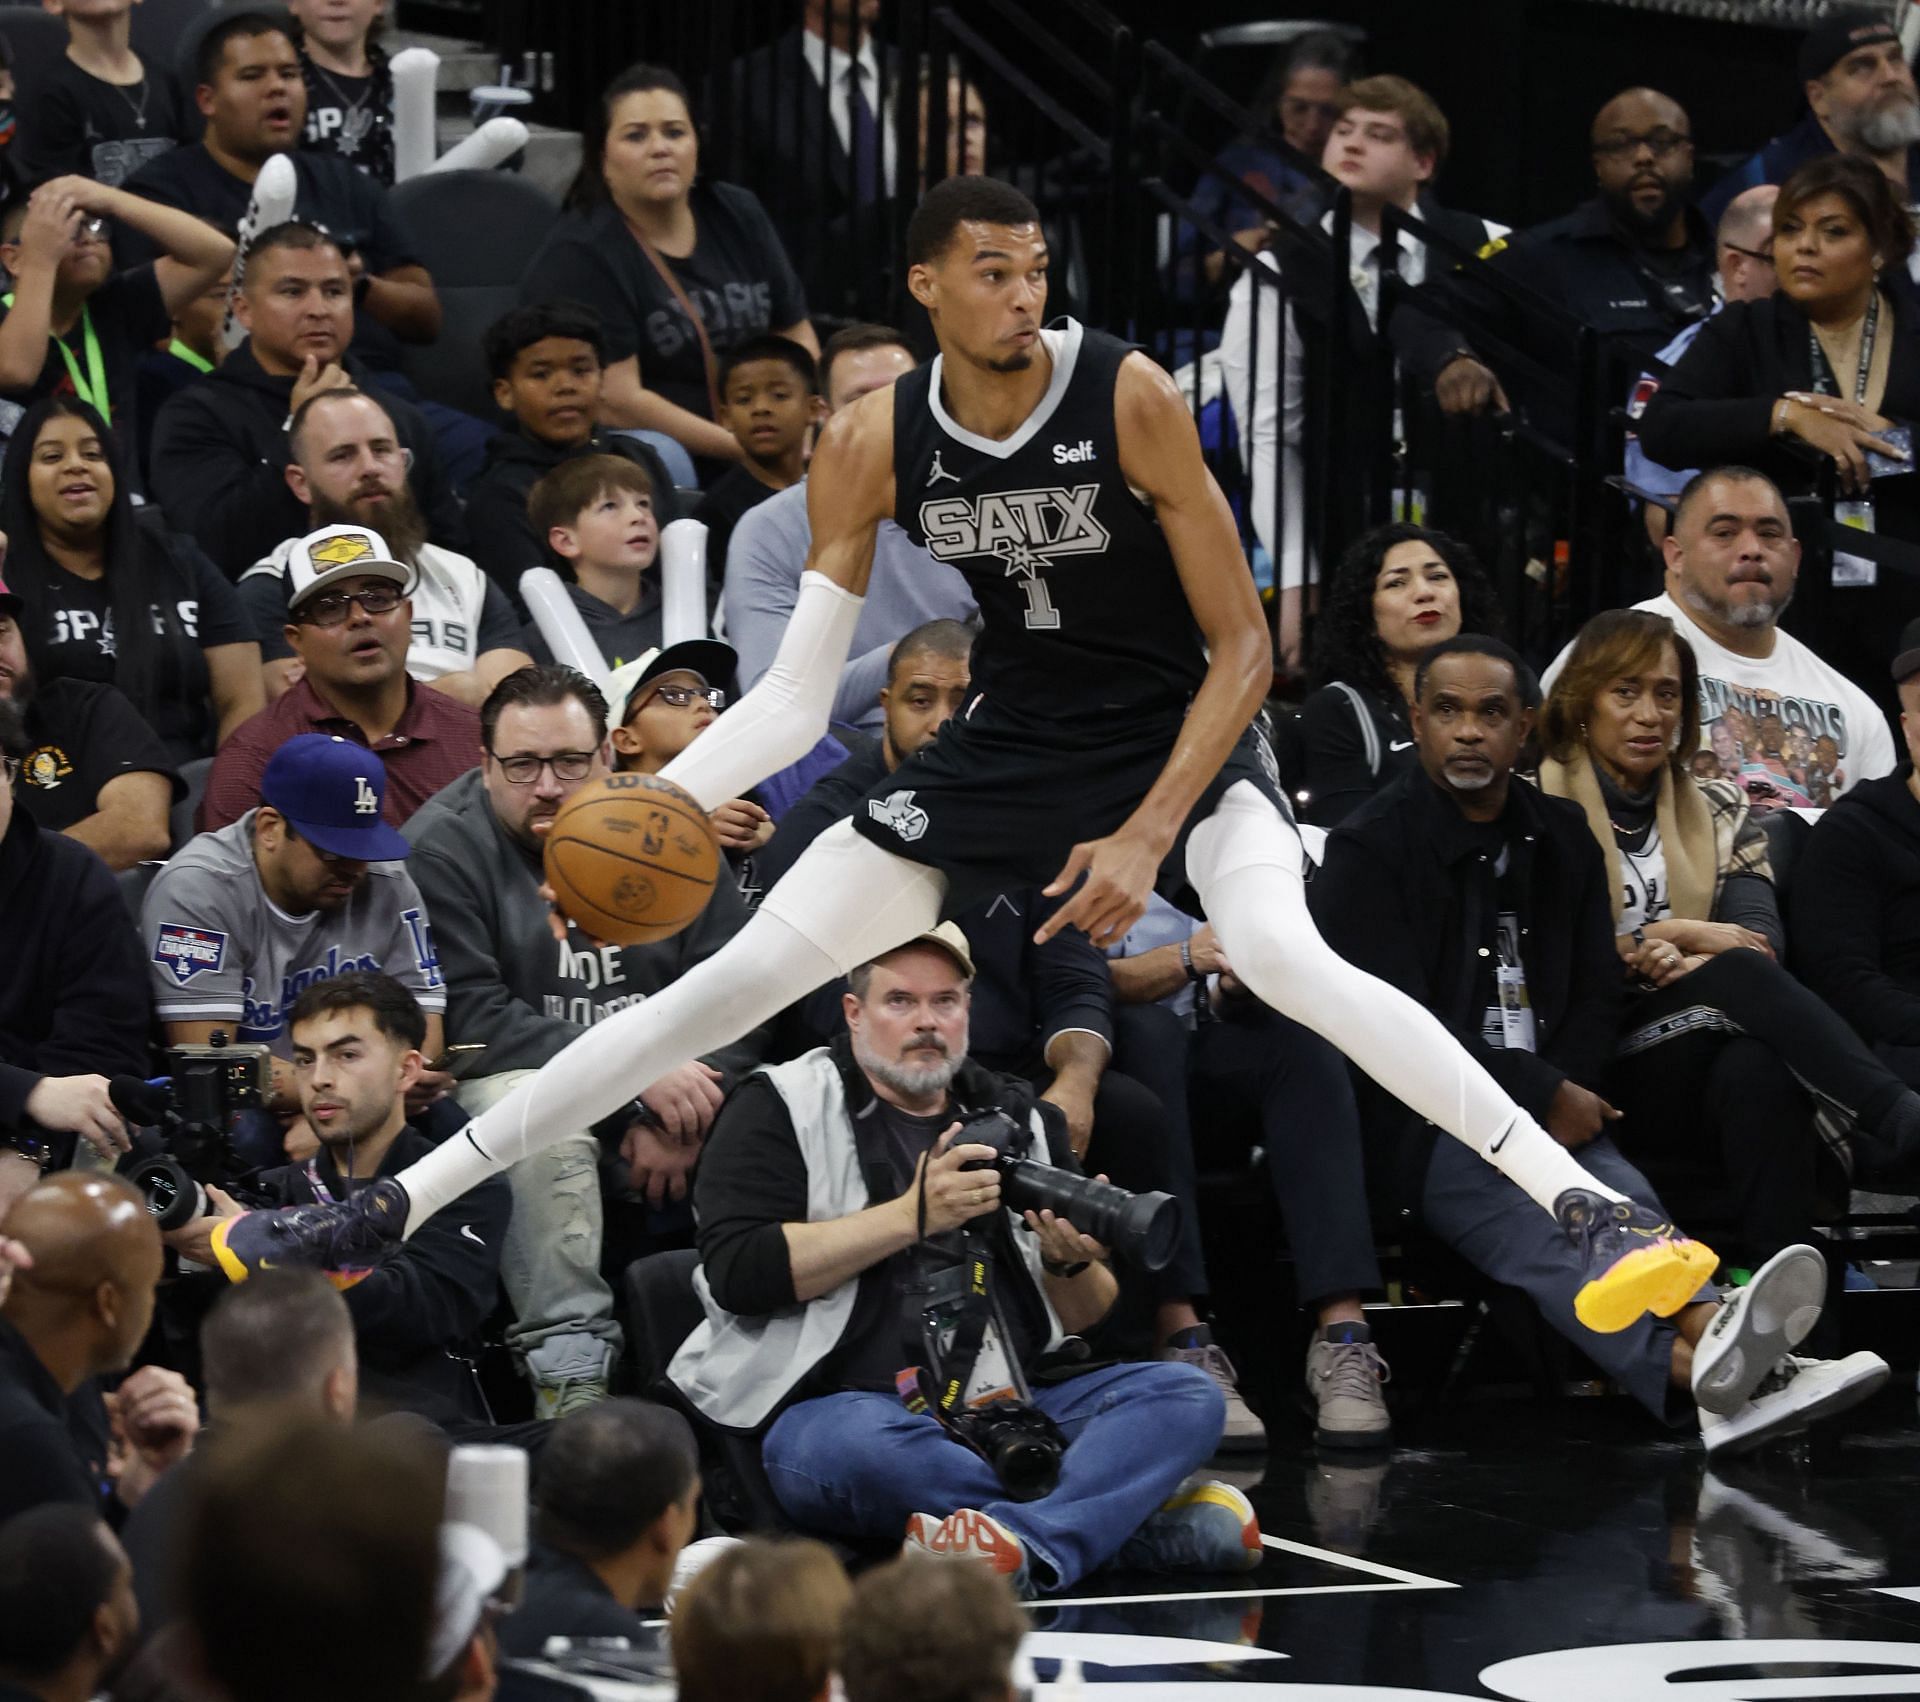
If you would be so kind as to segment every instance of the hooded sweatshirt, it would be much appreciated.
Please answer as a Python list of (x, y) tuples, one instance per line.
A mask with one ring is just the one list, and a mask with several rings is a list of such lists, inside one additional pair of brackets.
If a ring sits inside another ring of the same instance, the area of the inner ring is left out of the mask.
[(1920, 805), (1909, 785), (1912, 769), (1906, 765), (1891, 775), (1857, 783), (1822, 816), (1796, 859), (1788, 901), (1793, 970), (1849, 1022), (1870, 1046), (1920, 1048)]
[[(195, 537), (224, 573), (234, 580), (285, 540), (310, 531), (307, 510), (285, 482), (291, 455), (286, 429), (294, 380), (265, 372), (248, 342), (237, 348), (206, 378), (181, 390), (162, 407), (153, 425), (151, 460), (154, 488), (163, 493), (169, 525)], [(457, 501), (441, 470), (430, 428), (415, 406), (383, 390), (374, 377), (349, 354), (343, 364), (357, 386), (379, 401), (392, 419), (400, 441), (414, 455), (408, 480), (433, 542), (454, 550), (462, 549), (466, 531)]]
[[(746, 907), (733, 880), (721, 878), (710, 902), (693, 924), (668, 940), (630, 947), (597, 944), (574, 928), (563, 945), (548, 930), (548, 905), (539, 895), (540, 865), (501, 828), (487, 795), (481, 768), (449, 784), (414, 815), (402, 830), (415, 848), (407, 866), (426, 900), (449, 994), (448, 1040), (486, 1045), (465, 1073), (478, 1076), (542, 1067), (591, 1025), (667, 987), (730, 940), (747, 919)], [(704, 1059), (731, 1080), (759, 1062), (764, 1036), (758, 1029)]]

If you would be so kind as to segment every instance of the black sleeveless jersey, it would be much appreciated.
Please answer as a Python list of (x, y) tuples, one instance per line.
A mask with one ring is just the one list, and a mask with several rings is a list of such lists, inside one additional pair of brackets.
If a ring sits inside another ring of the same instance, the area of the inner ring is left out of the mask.
[(1131, 345), (1067, 319), (1043, 332), (1054, 363), (1050, 386), (1028, 419), (1004, 442), (975, 436), (950, 419), (941, 400), (942, 358), (901, 378), (894, 387), (894, 464), (897, 522), (918, 544), (965, 575), (984, 622), (972, 655), (972, 686), (998, 708), (1050, 724), (1182, 712), (1206, 672), (1205, 654), (1166, 539), (1147, 505), (1134, 495), (1121, 471), (1115, 420), (1115, 379)]

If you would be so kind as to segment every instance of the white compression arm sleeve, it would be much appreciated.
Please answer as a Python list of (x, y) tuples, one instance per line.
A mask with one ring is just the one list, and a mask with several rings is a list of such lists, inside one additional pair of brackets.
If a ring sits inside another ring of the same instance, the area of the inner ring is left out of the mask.
[(803, 572), (798, 597), (771, 667), (734, 707), (714, 721), (688, 748), (660, 771), (662, 777), (687, 790), (708, 811), (805, 756), (827, 730), (830, 712), (864, 599), (838, 586), (818, 572)]

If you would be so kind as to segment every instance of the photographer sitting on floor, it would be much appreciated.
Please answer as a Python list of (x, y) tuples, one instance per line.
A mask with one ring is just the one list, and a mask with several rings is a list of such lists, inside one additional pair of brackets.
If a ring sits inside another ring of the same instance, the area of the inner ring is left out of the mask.
[[(1107, 1561), (1138, 1569), (1248, 1570), (1263, 1553), (1249, 1502), (1225, 1484), (1182, 1485), (1220, 1442), (1224, 1399), (1204, 1372), (1180, 1362), (1111, 1365), (1027, 1392), (1044, 1359), (1064, 1370), (1063, 1338), (1094, 1325), (1117, 1292), (1105, 1249), (1055, 1212), (1004, 1209), (996, 1152), (964, 1127), (997, 1112), (1004, 1148), (1065, 1189), (1080, 1188), (1058, 1110), (1036, 1100), (1030, 1085), (983, 1070), (966, 1059), (972, 960), (960, 930), (948, 923), (850, 973), (844, 1038), (747, 1078), (716, 1119), (694, 1186), (706, 1318), (671, 1363), (670, 1379), (710, 1422), (764, 1435), (763, 1458), (773, 1491), (798, 1526), (863, 1539), (895, 1537), (935, 1551), (978, 1556), (1021, 1589), (1059, 1592)], [(1013, 1436), (1060, 1468), (1026, 1482), (988, 1462)]]

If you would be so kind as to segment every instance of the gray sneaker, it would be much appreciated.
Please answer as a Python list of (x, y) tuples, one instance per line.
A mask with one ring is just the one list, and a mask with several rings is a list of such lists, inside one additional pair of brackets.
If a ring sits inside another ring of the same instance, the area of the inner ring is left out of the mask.
[(1305, 1382), (1316, 1409), (1315, 1440), (1320, 1446), (1363, 1449), (1388, 1447), (1391, 1441), (1391, 1422), (1382, 1391), (1390, 1372), (1373, 1341), (1330, 1341), (1324, 1331), (1314, 1338), (1307, 1357)]
[(554, 1381), (536, 1381), (533, 1385), (535, 1417), (542, 1420), (554, 1420), (606, 1400), (609, 1395), (608, 1382), (603, 1378), (567, 1378)]
[[(1219, 1448), (1221, 1452), (1261, 1451), (1267, 1447), (1267, 1434), (1260, 1418), (1247, 1406), (1238, 1389), (1236, 1371), (1226, 1353), (1212, 1340), (1210, 1330), (1204, 1326), (1184, 1331), (1157, 1354), (1159, 1360), (1190, 1363), (1208, 1375), (1221, 1390), (1227, 1409)], [(1187, 1345), (1176, 1345), (1182, 1337)]]

